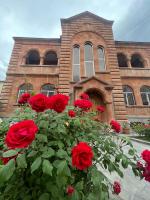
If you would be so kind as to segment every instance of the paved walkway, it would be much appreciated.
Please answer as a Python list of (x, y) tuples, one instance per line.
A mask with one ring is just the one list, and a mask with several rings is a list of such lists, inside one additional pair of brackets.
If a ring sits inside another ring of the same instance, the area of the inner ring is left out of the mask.
[[(109, 179), (110, 179), (113, 183), (115, 179), (116, 180), (120, 182), (122, 187), (122, 192), (120, 193), (120, 197), (124, 200), (150, 200), (150, 183), (145, 181), (146, 180), (141, 180), (137, 177), (135, 177), (133, 173), (131, 168), (129, 168), (124, 171), (124, 177), (122, 180), (116, 173), (112, 173), (110, 176), (109, 172), (104, 172)], [(150, 151), (150, 145), (148, 145), (136, 142), (132, 142), (138, 153), (140, 156), (141, 152), (145, 149), (149, 149)]]

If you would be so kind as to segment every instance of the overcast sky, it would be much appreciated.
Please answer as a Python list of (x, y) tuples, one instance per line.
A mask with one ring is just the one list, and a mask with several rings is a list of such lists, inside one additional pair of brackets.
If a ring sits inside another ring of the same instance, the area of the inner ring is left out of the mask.
[(0, 0), (0, 80), (4, 80), (6, 71), (13, 45), (12, 36), (37, 37), (59, 37), (61, 33), (60, 18), (67, 18), (79, 13), (86, 11), (94, 12), (93, 13), (109, 20), (114, 20), (113, 30), (115, 39), (118, 40), (143, 41), (150, 41), (150, 0)]

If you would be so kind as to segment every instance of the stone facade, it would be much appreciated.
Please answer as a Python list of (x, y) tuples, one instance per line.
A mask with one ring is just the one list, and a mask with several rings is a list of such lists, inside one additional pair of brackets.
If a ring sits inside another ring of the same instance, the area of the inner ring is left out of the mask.
[[(146, 105), (146, 106), (143, 105), (140, 93), (140, 89), (143, 85), (150, 86), (150, 43), (136, 42), (131, 42), (115, 41), (113, 37), (112, 27), (113, 21), (106, 20), (89, 12), (85, 12), (78, 15), (65, 19), (61, 19), (62, 34), (60, 38), (28, 38), (14, 37), (15, 42), (8, 68), (6, 80), (4, 84), (0, 98), (2, 105), (0, 113), (1, 116), (5, 117), (10, 115), (17, 105), (18, 88), (25, 82), (32, 84), (34, 92), (37, 93), (41, 91), (41, 86), (47, 83), (51, 83), (59, 88), (59, 92), (69, 95), (72, 100), (78, 98), (81, 92), (86, 92), (90, 94), (92, 98), (99, 98), (101, 104), (105, 104), (106, 110), (103, 119), (108, 122), (113, 118), (122, 121), (126, 120), (128, 118), (132, 119), (139, 118), (150, 118), (150, 106)], [(94, 75), (87, 78), (84, 63), (84, 46), (87, 41), (92, 43), (94, 59)], [(80, 46), (80, 81), (74, 83), (72, 76), (73, 71), (72, 66), (73, 61), (72, 52), (74, 45)], [(129, 85), (133, 90), (136, 104), (131, 106), (125, 104), (123, 93), (123, 85)], [(33, 49), (40, 53), (40, 63), (37, 65), (26, 64), (26, 57), (28, 52)], [(57, 55), (58, 61), (57, 65), (44, 65), (43, 62), (45, 54), (48, 50), (55, 52)], [(144, 67), (133, 68), (130, 63), (131, 55), (137, 53), (141, 55), (144, 63)], [(99, 63), (97, 50), (98, 46), (103, 46), (105, 54), (105, 70), (101, 71), (99, 68)], [(126, 55), (128, 67), (119, 67), (117, 57), (117, 53), (122, 53)]]

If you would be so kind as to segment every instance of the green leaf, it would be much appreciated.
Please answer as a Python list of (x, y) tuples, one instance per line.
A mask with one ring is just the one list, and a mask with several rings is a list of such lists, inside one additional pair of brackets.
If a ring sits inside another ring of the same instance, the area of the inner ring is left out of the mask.
[(128, 154), (132, 156), (134, 155), (135, 151), (134, 149), (129, 149)]
[(38, 152), (34, 150), (33, 150), (26, 156), (29, 157), (34, 157)]
[(49, 147), (47, 151), (45, 151), (42, 155), (43, 158), (49, 158), (55, 155), (55, 151), (51, 148)]
[(79, 191), (83, 190), (83, 181), (81, 181), (77, 183), (75, 188)]
[(126, 169), (128, 166), (128, 162), (127, 158), (123, 157), (122, 162), (121, 163), (124, 169)]
[(52, 172), (53, 168), (52, 164), (49, 162), (50, 161), (45, 159), (43, 162), (43, 168), (42, 166), (43, 172), (44, 173), (48, 175), (52, 176)]
[(36, 136), (37, 140), (41, 142), (46, 143), (48, 142), (47, 136), (43, 134), (37, 134)]
[(13, 174), (15, 170), (15, 163), (14, 159), (10, 160), (6, 165), (2, 166), (1, 170), (0, 168), (0, 182), (2, 183), (9, 180)]
[(25, 156), (25, 154), (22, 154), (18, 155), (17, 159), (16, 159), (18, 167), (21, 168), (27, 168), (27, 164)]
[(34, 162), (32, 163), (31, 168), (31, 173), (32, 173), (40, 167), (42, 161), (41, 157), (37, 157), (39, 158), (36, 158)]
[(71, 173), (66, 161), (65, 159), (64, 161), (62, 161), (58, 164), (57, 169), (57, 174), (64, 174), (68, 176), (71, 176)]
[(62, 149), (59, 149), (57, 153), (56, 152), (56, 156), (58, 156), (60, 158), (64, 158), (68, 157), (68, 156), (67, 152)]
[(19, 153), (15, 150), (9, 150), (5, 152), (4, 151), (3, 156), (4, 158), (11, 157), (17, 155)]
[(39, 200), (49, 200), (49, 196), (50, 197), (48, 193), (43, 193), (39, 198)]

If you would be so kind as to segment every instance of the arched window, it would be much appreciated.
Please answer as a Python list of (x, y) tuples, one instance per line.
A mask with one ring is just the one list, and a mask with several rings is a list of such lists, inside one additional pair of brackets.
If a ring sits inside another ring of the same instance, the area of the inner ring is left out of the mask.
[(126, 105), (135, 105), (135, 100), (132, 88), (126, 85), (124, 87), (123, 85), (123, 90), (124, 98)]
[(94, 67), (93, 51), (93, 48), (91, 43), (87, 43), (85, 44), (84, 53), (84, 58), (85, 72), (86, 76), (89, 77), (93, 76), (95, 74)]
[(138, 54), (133, 54), (131, 58), (131, 66), (137, 68), (143, 68), (144, 66), (144, 62), (142, 57)]
[(73, 81), (77, 82), (78, 81), (80, 80), (80, 47), (77, 45), (76, 44), (73, 48)]
[(100, 46), (99, 48), (98, 46), (98, 53), (99, 67), (100, 71), (104, 71), (105, 69), (105, 57), (104, 48)]
[(58, 64), (58, 60), (56, 52), (52, 51), (48, 51), (45, 56), (44, 59), (44, 63), (42, 64), (47, 65), (57, 65)]
[(28, 83), (24, 83), (26, 84), (22, 84), (19, 88), (18, 90), (17, 101), (18, 101), (21, 95), (24, 93), (29, 92), (27, 93), (32, 93), (33, 89), (33, 88), (32, 84)]
[(47, 96), (51, 96), (55, 94), (55, 86), (51, 84), (46, 84), (42, 86), (41, 89), (41, 93), (46, 95)]
[(150, 86), (142, 86), (140, 90), (142, 101), (144, 106), (145, 105), (150, 105)]
[(40, 63), (40, 56), (38, 52), (39, 51), (33, 50), (32, 50), (28, 52), (26, 59), (26, 64), (37, 65), (41, 64)]
[(128, 67), (127, 60), (126, 54), (125, 56), (123, 53), (118, 53), (117, 55), (118, 63), (119, 67)]

